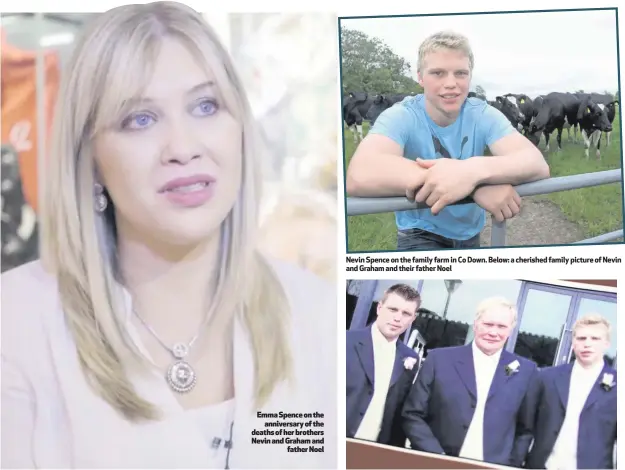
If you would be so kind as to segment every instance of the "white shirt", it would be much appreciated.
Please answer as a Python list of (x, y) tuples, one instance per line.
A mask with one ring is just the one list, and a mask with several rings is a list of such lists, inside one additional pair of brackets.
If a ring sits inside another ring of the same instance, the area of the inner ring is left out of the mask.
[(388, 341), (379, 330), (375, 322), (371, 328), (374, 357), (374, 392), (371, 400), (366, 412), (356, 433), (355, 438), (372, 441), (376, 441), (380, 432), (382, 423), (385, 405), (395, 360), (397, 338), (392, 341)]
[(501, 356), (501, 350), (489, 356), (484, 353), (472, 342), (473, 359), (476, 381), (477, 401), (476, 408), (460, 452), (458, 456), (483, 461), (483, 434), (485, 407), (492, 381)]
[(546, 463), (546, 469), (553, 470), (568, 470), (577, 468), (577, 447), (578, 441), (579, 419), (582, 410), (591, 390), (595, 383), (604, 366), (603, 362), (601, 361), (589, 368), (585, 369), (576, 361), (573, 366), (571, 375), (566, 412), (564, 421), (553, 449)]
[(212, 460), (206, 463), (206, 468), (226, 468), (229, 444), (226, 443), (231, 439), (230, 431), (234, 416), (234, 398), (226, 401), (219, 403), (195, 409), (188, 410), (185, 412), (191, 416), (198, 426), (205, 440), (211, 449), (211, 454)]
[[(56, 281), (43, 270), (39, 262), (33, 262), (2, 274), (1, 324), (2, 400), (0, 424), (3, 430), (1, 442), (1, 468), (96, 468), (120, 469), (209, 468), (213, 461), (213, 449), (197, 425), (196, 417), (184, 410), (160, 373), (129, 374), (129, 379), (139, 395), (159, 408), (163, 416), (162, 420), (136, 423), (127, 421), (91, 390), (82, 371), (73, 339), (68, 330), (59, 299)], [(336, 286), (287, 263), (270, 260), (288, 296), (291, 314), (288, 330), (289, 346), (293, 355), (293, 381), (279, 383), (260, 410), (255, 406), (255, 357), (249, 331), (241, 317), (236, 317), (234, 327), (233, 374), (236, 403), (234, 410), (233, 443), (228, 464), (233, 469), (319, 468), (336, 469), (338, 464), (336, 378), (337, 366), (336, 313)], [(324, 413), (324, 452), (287, 452), (286, 446), (277, 444), (254, 444), (251, 439), (254, 430), (263, 430), (265, 422), (279, 420), (274, 418), (261, 419), (256, 413)], [(131, 312), (131, 299), (125, 299), (125, 311)]]

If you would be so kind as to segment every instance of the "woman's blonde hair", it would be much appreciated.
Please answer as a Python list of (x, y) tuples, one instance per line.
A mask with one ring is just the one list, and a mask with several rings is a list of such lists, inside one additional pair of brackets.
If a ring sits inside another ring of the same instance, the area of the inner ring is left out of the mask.
[(152, 73), (162, 40), (167, 37), (180, 41), (213, 76), (228, 110), (241, 122), (243, 131), (243, 168), (240, 192), (232, 210), (222, 224), (217, 283), (211, 314), (241, 312), (249, 332), (255, 359), (255, 384), (256, 406), (261, 407), (276, 385), (291, 376), (291, 354), (288, 344), (288, 301), (277, 277), (256, 249), (258, 201), (260, 197), (260, 163), (256, 155), (256, 133), (250, 107), (241, 82), (228, 55), (215, 34), (198, 13), (182, 4), (171, 2), (156, 2), (151, 4), (122, 6), (97, 16), (76, 48), (62, 81), (55, 117), (50, 154), (45, 170), (46, 180), (42, 202), (41, 225), (42, 237), (41, 260), (58, 280), (60, 296), (67, 323), (75, 341), (80, 362), (91, 386), (99, 395), (130, 420), (157, 419), (160, 414), (156, 407), (137, 395), (128, 377), (130, 371), (143, 371), (146, 360), (128, 337), (122, 322), (122, 280), (118, 264), (114, 212), (110, 204), (104, 215), (94, 212), (94, 137), (108, 127), (119, 114), (125, 101), (141, 94)]

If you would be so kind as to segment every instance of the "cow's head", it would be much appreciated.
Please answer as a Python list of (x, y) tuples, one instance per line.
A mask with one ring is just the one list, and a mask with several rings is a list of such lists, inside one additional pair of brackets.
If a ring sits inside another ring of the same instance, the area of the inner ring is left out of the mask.
[(604, 107), (597, 104), (589, 98), (582, 100), (578, 109), (577, 117), (578, 121), (584, 121), (590, 124), (593, 129), (597, 129), (606, 132), (612, 131), (612, 126), (604, 109)]
[(385, 95), (381, 94), (375, 97), (372, 104), (369, 108), (365, 117), (366, 120), (370, 121), (371, 127), (373, 125), (381, 113), (391, 106), (390, 102)]
[(616, 112), (616, 104), (620, 104), (618, 100), (615, 100), (611, 102), (606, 104), (604, 109), (607, 114), (615, 114)]
[(547, 102), (542, 98), (538, 99), (538, 97), (534, 102), (534, 115), (531, 119), (528, 129), (527, 134), (536, 134), (540, 135), (541, 132), (545, 130), (545, 128), (549, 121), (552, 115), (552, 108), (547, 100)]
[(533, 113), (533, 105), (532, 101), (530, 97), (524, 94), (514, 94), (510, 93), (502, 96), (507, 100), (511, 105), (517, 108), (520, 122), (526, 122), (530, 120)]
[(507, 117), (514, 127), (517, 127), (518, 123), (523, 121), (522, 116), (518, 108), (515, 103), (513, 103), (514, 98), (510, 99), (507, 97), (501, 96), (497, 96), (496, 100), (502, 113)]
[[(534, 145), (538, 147), (540, 140), (541, 135), (541, 131), (537, 131), (533, 133), (528, 131), (525, 135), (528, 140)], [(533, 124), (530, 124), (530, 128), (531, 126)]]

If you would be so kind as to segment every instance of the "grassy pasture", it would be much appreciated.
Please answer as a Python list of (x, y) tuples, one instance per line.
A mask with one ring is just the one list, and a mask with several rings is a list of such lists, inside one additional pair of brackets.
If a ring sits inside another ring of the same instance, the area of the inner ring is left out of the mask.
[[(623, 199), (621, 183), (617, 183), (595, 187), (568, 191), (539, 196), (535, 198), (552, 200), (560, 209), (564, 217), (582, 228), (587, 238), (622, 228), (622, 203)], [(606, 147), (604, 136), (601, 142), (601, 160), (597, 160), (594, 149), (590, 149), (589, 159), (585, 158), (583, 141), (578, 133), (579, 144), (569, 140), (567, 130), (562, 131), (562, 152), (557, 152), (556, 131), (550, 137), (550, 150), (546, 153), (544, 137), (539, 145), (549, 165), (552, 177), (573, 175), (622, 168), (620, 128), (618, 111), (613, 126), (610, 146)], [(383, 213), (359, 216), (351, 216), (347, 218), (347, 240), (348, 252), (396, 250), (396, 229), (394, 213)], [(344, 152), (345, 170), (356, 148), (353, 136), (349, 130), (344, 131)], [(363, 135), (369, 130), (368, 123), (363, 124)]]

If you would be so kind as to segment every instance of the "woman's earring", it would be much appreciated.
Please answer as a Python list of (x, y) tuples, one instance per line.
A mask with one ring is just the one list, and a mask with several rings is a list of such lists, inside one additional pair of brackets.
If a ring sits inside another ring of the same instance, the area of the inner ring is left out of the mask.
[(95, 187), (95, 210), (98, 212), (104, 212), (108, 205), (108, 201), (106, 196), (104, 193), (104, 187), (96, 182)]

